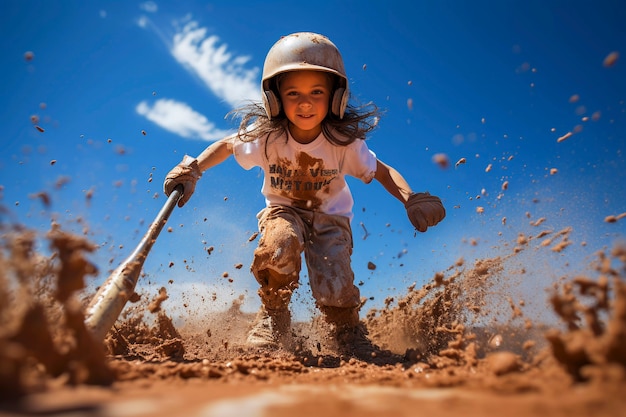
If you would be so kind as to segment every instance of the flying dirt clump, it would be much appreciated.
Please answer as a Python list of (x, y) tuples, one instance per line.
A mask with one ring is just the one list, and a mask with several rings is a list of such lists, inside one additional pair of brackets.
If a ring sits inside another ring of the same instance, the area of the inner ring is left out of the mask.
[[(104, 342), (105, 349), (109, 355), (120, 356), (141, 356), (145, 357), (156, 356), (174, 359), (182, 359), (185, 353), (183, 338), (175, 327), (171, 319), (162, 309), (162, 303), (169, 298), (166, 288), (161, 287), (157, 295), (150, 301), (142, 301), (142, 297), (137, 294), (130, 301), (136, 305), (123, 311), (122, 316), (106, 336)], [(144, 313), (145, 309), (152, 314), (156, 315), (154, 325), (150, 327)], [(148, 353), (142, 348), (147, 346), (155, 352)]]
[[(466, 327), (471, 324), (473, 316), (477, 315), (487, 303), (486, 297), (497, 275), (503, 270), (501, 257), (491, 259), (477, 260), (472, 269), (464, 270), (462, 264), (447, 278), (443, 272), (436, 273), (432, 281), (417, 289), (413, 286), (409, 287), (406, 295), (398, 301), (396, 307), (392, 307), (390, 303), (380, 311), (373, 309), (368, 313), (367, 324), (371, 334), (385, 348), (397, 352), (409, 351), (408, 355), (418, 351), (420, 356), (437, 355), (449, 348), (451, 344), (466, 333)], [(393, 333), (388, 329), (394, 329)]]
[(65, 374), (69, 384), (111, 384), (114, 376), (105, 363), (105, 355), (101, 344), (95, 343), (86, 329), (80, 301), (76, 297), (75, 293), (84, 287), (84, 276), (96, 273), (97, 268), (85, 258), (85, 253), (94, 251), (96, 247), (84, 239), (64, 232), (55, 225), (46, 237), (50, 244), (51, 255), (47, 257), (35, 252), (37, 233), (19, 228), (8, 230), (0, 229), (0, 323), (0, 397), (11, 397), (42, 388), (47, 376), (57, 377)]
[[(577, 383), (612, 384), (624, 384), (626, 378), (626, 247), (616, 247), (610, 254), (598, 253), (597, 271), (599, 276), (595, 279), (579, 276), (561, 282), (554, 289), (549, 301), (557, 316), (565, 326), (563, 330), (524, 318), (523, 302), (518, 305), (508, 296), (499, 295), (498, 285), (510, 269), (506, 265), (507, 261), (515, 258), (530, 240), (525, 238), (510, 256), (479, 260), (470, 268), (463, 268), (463, 264), (452, 266), (444, 273), (438, 272), (429, 283), (418, 289), (414, 285), (408, 288), (407, 294), (396, 302), (390, 298), (383, 309), (370, 311), (367, 316), (367, 325), (371, 336), (381, 347), (397, 352), (405, 352), (405, 358), (412, 360), (414, 372), (428, 374), (431, 386), (452, 386), (478, 383), (503, 390), (498, 378), (515, 376), (515, 381), (509, 379), (507, 387), (511, 390), (551, 390), (558, 386), (564, 389)], [(498, 312), (494, 311), (494, 295), (507, 299), (512, 313), (507, 322), (497, 320)], [(446, 370), (446, 375), (436, 372)]]
[[(596, 377), (609, 378), (611, 374), (625, 381), (626, 377), (626, 284), (623, 280), (626, 270), (626, 247), (621, 246), (614, 249), (610, 257), (600, 252), (597, 270), (600, 275), (596, 281), (583, 277), (577, 277), (557, 289), (550, 299), (555, 311), (566, 324), (569, 332), (563, 332), (553, 328), (545, 336), (550, 343), (555, 357), (577, 381), (584, 381)], [(612, 266), (611, 258), (621, 259), (622, 264), (621, 279), (620, 271)], [(606, 323), (600, 318), (605, 314), (610, 319)], [(614, 300), (609, 296), (612, 290), (614, 294)]]

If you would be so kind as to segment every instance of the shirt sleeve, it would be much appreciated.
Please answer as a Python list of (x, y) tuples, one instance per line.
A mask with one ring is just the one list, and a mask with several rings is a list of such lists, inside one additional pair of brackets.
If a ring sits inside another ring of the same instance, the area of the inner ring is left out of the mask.
[(352, 176), (361, 180), (365, 183), (370, 183), (375, 177), (377, 165), (377, 159), (375, 153), (368, 148), (364, 140), (357, 140), (346, 147), (346, 151), (345, 156), (343, 170), (345, 174)]
[(260, 138), (252, 141), (246, 142), (238, 139), (233, 142), (233, 154), (238, 164), (244, 169), (249, 170), (258, 166), (262, 166), (262, 152), (260, 152), (260, 147), (262, 146)]

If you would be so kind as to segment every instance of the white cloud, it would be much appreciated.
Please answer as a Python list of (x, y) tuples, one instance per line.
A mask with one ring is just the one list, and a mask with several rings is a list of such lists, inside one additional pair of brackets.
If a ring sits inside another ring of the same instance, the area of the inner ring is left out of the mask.
[(246, 56), (234, 56), (227, 48), (226, 44), (220, 44), (217, 36), (207, 36), (207, 29), (198, 27), (198, 23), (191, 21), (182, 30), (174, 35), (171, 52), (176, 60), (201, 79), (216, 96), (224, 100), (232, 107), (236, 107), (247, 101), (260, 99), (260, 91), (258, 79), (259, 67), (245, 68), (250, 59)]
[(138, 26), (145, 29), (147, 27), (149, 22), (148, 18), (144, 16), (140, 16), (136, 21)]
[(142, 3), (141, 3), (139, 7), (146, 12), (155, 13), (158, 11), (158, 6), (155, 2), (151, 1), (147, 1)]
[[(217, 36), (207, 36), (207, 28), (202, 28), (187, 15), (183, 20), (184, 26), (175, 25), (177, 29), (173, 35), (166, 34), (146, 16), (142, 15), (136, 21), (137, 25), (145, 29), (151, 29), (168, 48), (173, 58), (192, 74), (200, 79), (215, 96), (232, 108), (239, 107), (247, 102), (260, 100), (259, 67), (248, 66), (251, 57), (236, 55), (229, 51), (227, 45), (221, 42)], [(215, 124), (183, 102), (170, 99), (160, 99), (151, 106), (146, 100), (136, 106), (136, 112), (165, 129), (186, 138), (212, 141), (222, 138), (231, 132), (216, 128)], [(156, 12), (158, 8), (153, 2), (144, 2), (140, 7), (147, 12)]]
[(197, 112), (185, 103), (170, 99), (158, 99), (152, 106), (146, 101), (140, 102), (136, 107), (136, 112), (163, 128), (182, 137), (192, 139), (200, 139), (208, 141), (212, 141), (220, 139), (231, 132), (219, 129), (203, 115)]

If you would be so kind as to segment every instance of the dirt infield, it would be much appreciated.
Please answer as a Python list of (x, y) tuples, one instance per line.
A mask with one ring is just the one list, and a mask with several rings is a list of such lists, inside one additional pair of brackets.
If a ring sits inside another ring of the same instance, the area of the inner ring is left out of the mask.
[[(520, 236), (507, 254), (466, 264), (463, 260), (438, 273), (423, 287), (410, 286), (402, 298), (386, 300), (385, 308), (362, 311), (362, 319), (378, 349), (371, 357), (345, 357), (334, 351), (320, 319), (293, 325), (294, 349), (273, 352), (249, 350), (243, 342), (254, 316), (242, 312), (239, 299), (229, 309), (197, 324), (191, 317), (178, 329), (161, 303), (168, 298), (165, 289), (148, 297), (136, 297), (102, 344), (92, 340), (83, 325), (82, 309), (90, 295), (78, 296), (96, 267), (87, 259), (95, 247), (84, 238), (53, 228), (44, 238), (29, 230), (14, 227), (3, 230), (0, 284), (0, 315), (3, 324), (0, 336), (1, 410), (4, 414), (130, 416), (200, 415), (204, 416), (267, 415), (413, 415), (417, 412), (438, 416), (481, 415), (500, 411), (513, 416), (538, 415), (622, 415), (626, 405), (626, 250), (623, 246), (598, 252), (592, 264), (593, 276), (564, 277), (550, 291), (549, 302), (560, 323), (547, 325), (525, 314), (525, 300), (516, 300), (506, 283), (517, 258), (526, 251), (550, 250), (537, 243), (542, 236)], [(37, 238), (49, 242), (53, 254), (46, 257), (35, 250)], [(495, 303), (507, 306), (506, 319), (493, 313)]]

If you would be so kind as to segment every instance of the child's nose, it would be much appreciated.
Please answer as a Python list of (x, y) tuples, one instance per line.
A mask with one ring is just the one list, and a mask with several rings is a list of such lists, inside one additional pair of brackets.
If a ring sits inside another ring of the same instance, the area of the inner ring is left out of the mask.
[(306, 96), (301, 96), (301, 97), (298, 104), (302, 107), (307, 107), (305, 108), (311, 107), (312, 104), (310, 99)]

